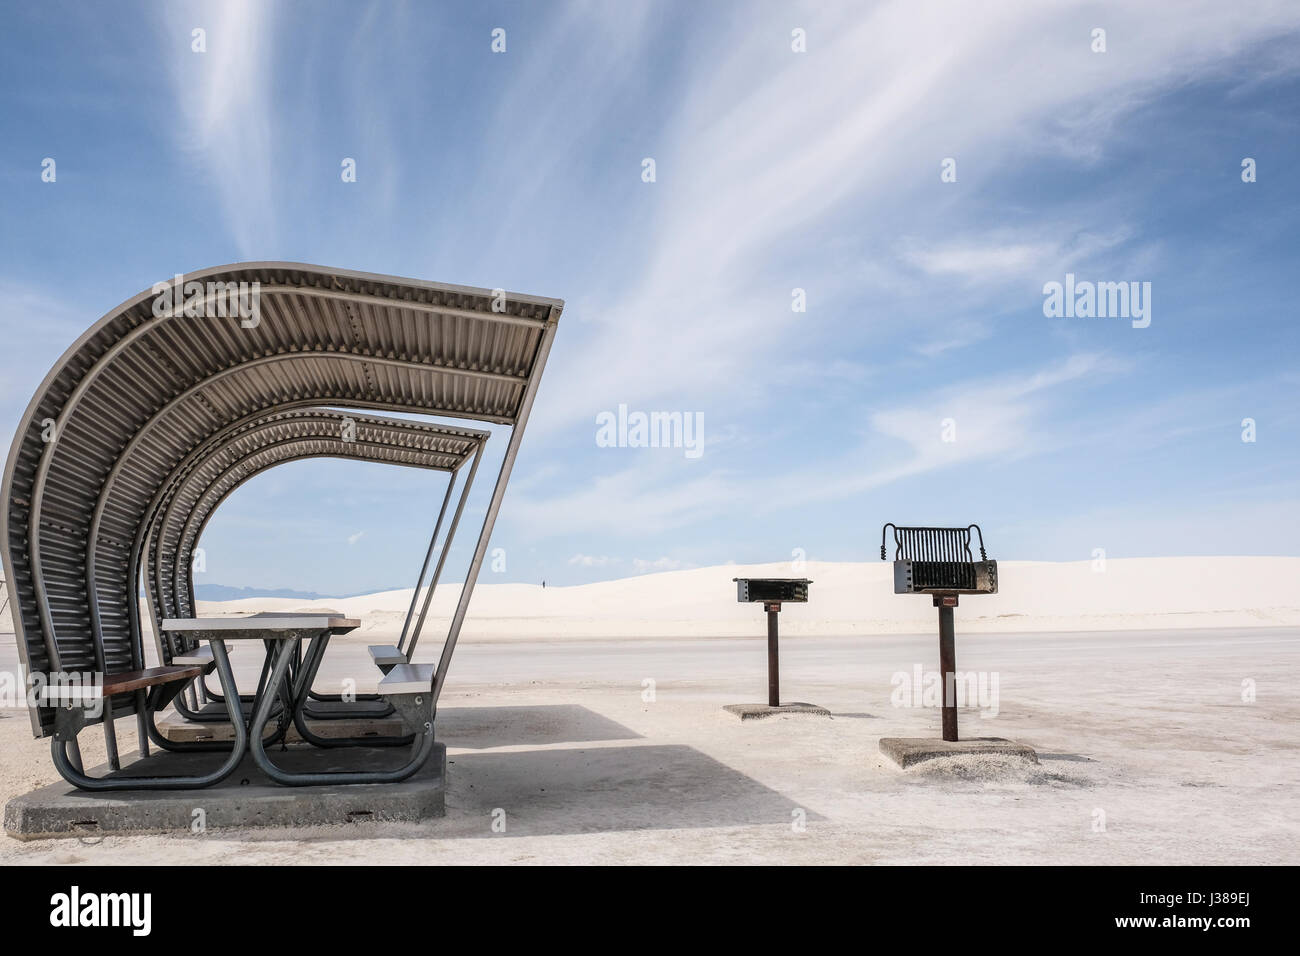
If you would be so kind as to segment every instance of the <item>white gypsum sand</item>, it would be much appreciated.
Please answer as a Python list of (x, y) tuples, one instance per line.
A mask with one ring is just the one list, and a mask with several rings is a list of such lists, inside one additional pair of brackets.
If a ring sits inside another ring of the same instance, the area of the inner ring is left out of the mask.
[[(1000, 674), (998, 716), (962, 709), (963, 734), (1005, 736), (1037, 748), (1039, 766), (983, 759), (898, 771), (876, 749), (881, 736), (938, 736), (939, 714), (932, 708), (893, 707), (894, 675), (938, 664), (934, 635), (795, 637), (782, 643), (782, 687), (788, 696), (829, 707), (832, 718), (784, 716), (744, 724), (722, 711), (723, 704), (761, 700), (766, 688), (763, 630), (748, 638), (561, 640), (467, 643), (459, 652), (438, 715), (437, 734), (448, 746), (447, 816), (420, 824), (359, 824), (314, 828), (54, 840), (25, 843), (0, 837), (0, 863), (247, 863), (825, 863), (1300, 864), (1300, 763), (1296, 759), (1295, 727), (1300, 724), (1300, 628), (1277, 628), (998, 635), (964, 634), (958, 624), (957, 667)], [(46, 741), (33, 741), (25, 714), (0, 719), (0, 800), (57, 781)], [(319, 687), (336, 690), (339, 677), (373, 672), (363, 645), (333, 645)], [(92, 727), (81, 742), (88, 760), (102, 759), (102, 735)], [(260, 654), (237, 650), (237, 671), (255, 678)], [(135, 722), (117, 725), (124, 754), (130, 755)], [(506, 832), (491, 829), (498, 807), (506, 813)], [(1244, 680), (1256, 681), (1254, 700), (1243, 700)], [(654, 680), (654, 700), (645, 699), (645, 680)]]
[[(0, 840), (0, 863), (658, 863), (691, 862), (855, 863), (1256, 864), (1300, 862), (1300, 779), (1294, 728), (1300, 724), (1300, 631), (1294, 558), (1117, 559), (1096, 575), (1089, 564), (1004, 563), (1001, 595), (964, 598), (957, 612), (957, 668), (999, 674), (997, 714), (962, 709), (962, 733), (1015, 738), (1040, 752), (1039, 766), (986, 758), (943, 761), (900, 772), (877, 751), (881, 736), (938, 736), (939, 714), (933, 708), (896, 706), (896, 677), (937, 667), (934, 610), (923, 596), (894, 596), (885, 563), (710, 568), (569, 588), (481, 584), (439, 710), (437, 735), (449, 746), (447, 817), (425, 823), (37, 841)], [(831, 719), (784, 716), (742, 725), (722, 705), (762, 700), (766, 690), (762, 608), (736, 604), (732, 576), (805, 574), (814, 580), (810, 605), (783, 610), (781, 667), (783, 696), (827, 706)], [(363, 632), (333, 642), (316, 686), (329, 692), (351, 677), (365, 694), (377, 678), (363, 645), (400, 626), (410, 591), (317, 602), (364, 618)], [(25, 713), (0, 710), (0, 801), (56, 781), (47, 741), (32, 739)], [(439, 596), (419, 659), (435, 660), (456, 587)], [(201, 606), (201, 613), (298, 609), (303, 601), (254, 600)], [(256, 678), (261, 655), (240, 647), (233, 656), (241, 682)], [(17, 670), (16, 649), (9, 635), (0, 639), (0, 670)], [(103, 758), (102, 730), (82, 735), (88, 762)], [(124, 756), (132, 753), (134, 722), (118, 722)], [(505, 834), (490, 829), (497, 807), (508, 814)]]
[[(463, 633), (465, 640), (510, 638), (743, 636), (755, 633), (762, 610), (736, 603), (733, 577), (811, 577), (809, 604), (786, 604), (780, 622), (783, 635), (924, 633), (934, 628), (934, 612), (926, 596), (892, 594), (891, 563), (877, 561), (857, 563), (809, 562), (795, 569), (791, 564), (731, 565), (644, 575), (571, 587), (495, 583), (486, 571), (478, 582)], [(1176, 557), (1107, 560), (1099, 572), (1092, 562), (1000, 562), (1000, 593), (962, 598), (957, 614), (960, 629), (967, 633), (1300, 625), (1300, 557)], [(255, 598), (223, 602), (199, 602), (200, 615), (333, 607), (364, 622), (359, 633), (368, 639), (398, 634), (411, 599), (410, 588), (352, 597), (317, 600)], [(438, 640), (459, 596), (459, 584), (439, 584), (425, 635)]]

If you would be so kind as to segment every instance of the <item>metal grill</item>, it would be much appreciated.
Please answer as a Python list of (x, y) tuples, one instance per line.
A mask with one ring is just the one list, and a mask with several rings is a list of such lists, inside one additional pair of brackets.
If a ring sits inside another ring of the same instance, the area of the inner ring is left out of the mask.
[(771, 578), (755, 579), (733, 578), (737, 585), (739, 603), (762, 603), (767, 616), (768, 692), (768, 707), (780, 708), (778, 616), (783, 603), (807, 603), (810, 579)]
[[(887, 560), (887, 535), (892, 527), (895, 546), (895, 593), (995, 593), (997, 589), (996, 562), (988, 561), (981, 530), (977, 524), (955, 528), (916, 526), (898, 526), (888, 522), (882, 529), (881, 560)], [(971, 530), (978, 536), (980, 560), (975, 562), (971, 549)]]
[[(939, 617), (940, 671), (943, 676), (942, 735), (945, 741), (956, 742), (959, 738), (955, 686), (956, 681), (954, 611), (960, 594), (984, 594), (997, 592), (997, 562), (987, 560), (981, 529), (975, 524), (954, 528), (926, 526), (902, 527), (887, 522), (882, 528), (881, 559), (887, 560), (887, 533), (892, 527), (895, 544), (894, 577), (894, 593), (917, 593), (930, 594)], [(975, 562), (971, 549), (971, 530), (978, 535), (980, 560)]]
[(738, 603), (807, 603), (809, 579), (745, 579), (737, 578), (733, 580), (738, 584)]

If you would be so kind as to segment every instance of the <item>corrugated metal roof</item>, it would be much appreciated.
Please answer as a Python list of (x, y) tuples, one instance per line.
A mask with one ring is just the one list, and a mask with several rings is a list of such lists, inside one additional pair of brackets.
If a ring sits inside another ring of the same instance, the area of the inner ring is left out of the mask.
[[(563, 306), (560, 300), (290, 263), (247, 263), (184, 275), (184, 283), (201, 283), (197, 296), (184, 295), (198, 310), (158, 308), (172, 289), (158, 286), (121, 304), (87, 331), (48, 374), (19, 425), (5, 469), (0, 527), (6, 575), (18, 613), (20, 653), (28, 673), (100, 669), (112, 674), (139, 665), (141, 650), (134, 616), (136, 592), (129, 584), (138, 561), (135, 545), (158, 487), (197, 447), (261, 413), (320, 405), (423, 413), (514, 425), (527, 415), (527, 395)], [(229, 283), (257, 284), (257, 322), (216, 309), (228, 298)], [(49, 711), (33, 718), (38, 734), (49, 731)]]

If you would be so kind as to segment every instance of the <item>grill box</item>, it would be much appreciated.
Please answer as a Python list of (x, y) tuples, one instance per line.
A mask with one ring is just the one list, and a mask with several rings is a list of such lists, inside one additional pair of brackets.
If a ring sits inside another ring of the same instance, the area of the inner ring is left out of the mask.
[(738, 603), (806, 603), (808, 599), (808, 587), (811, 579), (787, 579), (783, 578), (761, 579), (751, 579), (738, 578), (734, 579), (738, 586)]

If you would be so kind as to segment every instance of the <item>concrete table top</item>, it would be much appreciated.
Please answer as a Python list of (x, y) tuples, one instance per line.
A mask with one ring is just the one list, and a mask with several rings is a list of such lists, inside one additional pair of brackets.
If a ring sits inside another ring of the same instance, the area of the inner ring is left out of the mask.
[(359, 627), (360, 620), (343, 617), (336, 612), (313, 613), (286, 613), (266, 612), (244, 617), (164, 619), (160, 627), (165, 632), (222, 632), (221, 637), (226, 640), (275, 638), (287, 632), (328, 630), (336, 634), (346, 633)]

